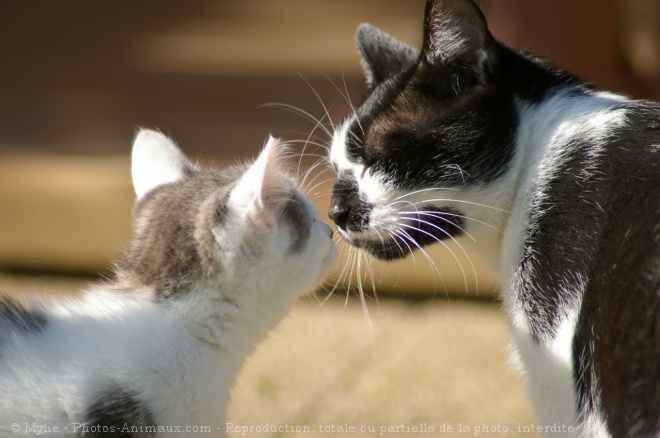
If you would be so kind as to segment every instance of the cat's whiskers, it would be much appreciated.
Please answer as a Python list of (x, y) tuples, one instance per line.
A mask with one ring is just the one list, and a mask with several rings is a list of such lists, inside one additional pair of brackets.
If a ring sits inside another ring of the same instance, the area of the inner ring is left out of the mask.
[(438, 188), (432, 187), (430, 188), (423, 189), (419, 189), (409, 192), (408, 192), (396, 197), (392, 200), (392, 202), (422, 193), (440, 191), (438, 190), (449, 191), (457, 191), (461, 189), (448, 187), (446, 188)]
[(299, 178), (304, 157), (316, 158), (316, 161), (305, 171), (304, 176), (301, 182), (301, 186), (304, 186), (305, 182), (309, 175), (313, 173), (316, 168), (327, 162), (326, 154), (309, 153), (306, 149), (310, 144), (322, 148), (318, 142), (313, 142), (308, 138), (304, 143), (300, 156), (298, 163), (298, 169), (297, 174)]
[[(304, 192), (309, 196), (313, 198), (319, 197), (328, 191), (314, 192), (333, 178), (323, 178), (325, 172), (331, 171), (327, 152), (330, 147), (326, 144), (318, 141), (312, 136), (318, 128), (325, 134), (332, 138), (332, 133), (325, 123), (326, 119), (332, 130), (336, 130), (330, 115), (330, 109), (323, 101), (319, 94), (305, 78), (301, 77), (315, 95), (324, 111), (324, 116), (318, 119), (309, 112), (289, 104), (273, 103), (265, 106), (283, 109), (301, 115), (314, 123), (314, 127), (305, 139), (287, 141), (291, 144), (302, 144), (303, 146), (298, 162), (297, 179)], [(322, 300), (321, 304), (325, 303), (339, 288), (341, 284), (346, 284), (347, 302), (353, 287), (357, 288), (356, 293), (360, 300), (370, 331), (373, 329), (367, 303), (368, 296), (365, 290), (365, 280), (370, 281), (374, 296), (377, 302), (375, 276), (373, 270), (367, 260), (368, 254), (359, 249), (347, 244), (342, 238), (335, 241), (347, 249), (344, 264), (334, 284), (330, 289), (326, 298)], [(355, 109), (349, 95), (345, 79), (343, 92), (330, 78), (326, 77), (348, 104), (351, 110)], [(306, 157), (319, 158), (302, 173), (303, 160)], [(307, 150), (311, 146), (315, 146), (327, 151), (323, 154), (314, 153)], [(379, 234), (380, 240), (385, 244), (386, 239)]]
[[(443, 212), (442, 215), (446, 216), (450, 216), (467, 220), (477, 223), (486, 227), (498, 233), (503, 234), (503, 231), (499, 229), (494, 226), (482, 221), (469, 216), (456, 213)], [(426, 212), (421, 210), (420, 214), (424, 215), (433, 216), (439, 218), (441, 218), (438, 212), (430, 211)], [(475, 243), (477, 240), (471, 236), (467, 233), (466, 233)]]
[[(348, 88), (346, 83), (346, 79), (344, 75), (342, 75), (342, 80), (344, 88), (343, 90), (326, 74), (323, 71), (322, 74), (332, 85), (339, 93), (348, 105), (352, 114), (355, 114), (356, 109), (350, 97), (350, 93), (348, 92)], [(365, 131), (359, 119), (355, 119), (363, 135)]]
[[(332, 137), (332, 132), (334, 132), (336, 128), (332, 120), (329, 108), (325, 103), (318, 92), (304, 76), (300, 75), (300, 77), (310, 89), (317, 99), (323, 110), (325, 115), (316, 121), (316, 124), (309, 134), (307, 140), (309, 141), (316, 129), (320, 127), (328, 137)], [(323, 156), (323, 159), (328, 160), (327, 154), (329, 148), (326, 144), (314, 142), (315, 145), (321, 147), (326, 152)], [(326, 118), (330, 126), (330, 130), (325, 126), (323, 122)], [(305, 153), (304, 148), (300, 159), (302, 163), (302, 158)]]
[(312, 133), (318, 128), (322, 130), (326, 134), (331, 137), (332, 133), (331, 129), (335, 129), (330, 120), (331, 128), (326, 127), (323, 121), (324, 118), (329, 117), (329, 115), (324, 115), (322, 119), (318, 119), (311, 114), (311, 113), (293, 105), (279, 102), (272, 102), (270, 103), (262, 104), (259, 108), (275, 108), (285, 110), (295, 114), (301, 115), (314, 123), (315, 125), (311, 132)]
[(412, 221), (415, 221), (429, 226), (439, 230), (448, 237), (453, 237), (440, 227), (428, 221), (420, 219), (419, 216), (429, 216), (443, 221), (457, 228), (466, 236), (476, 243), (476, 239), (462, 227), (456, 224), (443, 216), (449, 216), (461, 218), (463, 217), (463, 215), (432, 211), (425, 211), (399, 211), (399, 215)]
[[(313, 153), (306, 151), (307, 146), (311, 145), (319, 147), (323, 147), (322, 143), (309, 140), (289, 140), (285, 144), (303, 144), (302, 150), (297, 154), (298, 158), (298, 168), (296, 172), (296, 179), (299, 185), (305, 193), (309, 194), (318, 186), (323, 184), (335, 178), (326, 178), (316, 185), (312, 186), (317, 179), (327, 173), (331, 173), (328, 164), (327, 154)], [(303, 166), (303, 160), (305, 157), (316, 158), (312, 164), (306, 167), (306, 170), (301, 174)]]
[[(346, 83), (345, 76), (342, 76), (344, 87), (346, 91), (346, 101), (349, 105), (351, 109), (351, 114), (355, 114), (356, 110), (351, 100), (348, 92)], [(359, 118), (355, 118), (356, 122), (362, 134), (365, 135), (365, 130)]]
[[(467, 277), (466, 273), (460, 260), (452, 249), (441, 239), (426, 231), (412, 225), (403, 223), (400, 223), (399, 226), (422, 233), (434, 239), (438, 243), (442, 245), (451, 255), (458, 265), (462, 275), (464, 284), (464, 289), (466, 293), (469, 291)], [(461, 245), (454, 241), (459, 247), (469, 260), (473, 270), (475, 281), (477, 278), (476, 271), (469, 257)], [(417, 247), (421, 251), (428, 257), (430, 258), (424, 249), (406, 232), (402, 230)], [(436, 271), (440, 276), (440, 274), (436, 266)]]
[[(320, 141), (308, 139), (292, 139), (282, 143), (287, 144), (303, 144), (305, 149), (306, 145), (312, 145), (324, 149), (328, 147)], [(329, 161), (328, 157), (324, 154), (313, 154), (308, 152), (304, 152), (303, 156), (313, 156), (324, 159), (324, 160)]]
[[(329, 107), (324, 103), (319, 94), (305, 78), (301, 77), (303, 81), (307, 84), (317, 98), (324, 111), (324, 116), (318, 119), (308, 112), (292, 105), (284, 104), (270, 104), (266, 106), (275, 107), (299, 114), (316, 124), (304, 140), (292, 140), (287, 142), (293, 144), (303, 144), (298, 164), (297, 178), (305, 193), (309, 195), (319, 187), (325, 184), (334, 178), (323, 178), (324, 174), (331, 170), (329, 166), (329, 159), (327, 153), (329, 146), (312, 138), (314, 133), (318, 128), (332, 138), (332, 133), (325, 124), (324, 119), (328, 121), (333, 131), (335, 128), (330, 115)], [(348, 244), (341, 238), (335, 241), (347, 249), (344, 264), (334, 284), (320, 304), (324, 304), (339, 288), (342, 284), (346, 284), (346, 304), (350, 296), (351, 290), (355, 285), (364, 313), (371, 333), (372, 325), (367, 305), (363, 274), (370, 277), (373, 290), (375, 296), (376, 290), (373, 271), (366, 261), (367, 255), (358, 249)], [(318, 159), (300, 175), (304, 157), (314, 157)], [(314, 153), (307, 150), (310, 145), (318, 147), (327, 151), (323, 154)], [(347, 94), (345, 94), (330, 80), (333, 85), (346, 100), (352, 109), (355, 109)], [(321, 196), (322, 191), (311, 195), (313, 197)]]
[[(373, 328), (366, 300), (366, 295), (362, 281), (363, 274), (362, 271), (362, 262), (367, 256), (362, 252), (358, 252), (357, 263), (357, 273), (356, 280), (358, 288), (358, 293), (363, 311), (369, 330), (370, 334), (374, 333), (373, 332)], [(373, 277), (372, 279), (372, 285), (373, 283)]]
[[(327, 136), (331, 137), (335, 127), (331, 119), (329, 111), (312, 86), (303, 78), (303, 79), (310, 87), (319, 100), (325, 112), (324, 116), (318, 119), (309, 112), (293, 105), (282, 103), (266, 103), (260, 107), (278, 108), (300, 115), (314, 123), (313, 127), (306, 136), (305, 140), (297, 140), (287, 141), (288, 144), (302, 143), (303, 147), (298, 160), (297, 174), (299, 176), (304, 157), (311, 155), (305, 151), (310, 144), (321, 148), (327, 151), (327, 146), (320, 142), (315, 140), (314, 134), (318, 128)], [(327, 119), (330, 125), (329, 129), (325, 124), (324, 119)]]
[(409, 201), (399, 201), (398, 203), (405, 203), (411, 206), (415, 210), (411, 211), (403, 210), (398, 210), (398, 215), (409, 216), (415, 216), (424, 215), (433, 217), (442, 220), (455, 226), (463, 233), (476, 243), (476, 239), (472, 236), (464, 229), (458, 225), (450, 221), (443, 216), (449, 216), (461, 218), (468, 218), (467, 216), (443, 211), (442, 212), (431, 210), (419, 209), (417, 204)]
[(306, 171), (301, 180), (299, 177), (300, 185), (306, 193), (311, 191), (324, 184), (334, 179), (333, 177), (321, 179), (321, 182), (316, 182), (319, 178), (323, 177), (327, 170), (321, 161), (317, 161)]
[(326, 291), (326, 297), (318, 304), (322, 305), (326, 303), (334, 294), (335, 292), (345, 280), (346, 276), (350, 274), (349, 269), (352, 270), (354, 265), (353, 261), (354, 257), (355, 248), (347, 244), (347, 242), (342, 239), (334, 238), (336, 244), (344, 249), (347, 249), (347, 251), (342, 251), (345, 257), (343, 266), (332, 287), (329, 291)]
[[(470, 205), (480, 207), (486, 208), (494, 210), (505, 213), (511, 213), (507, 210), (481, 203), (476, 202), (457, 199), (447, 198), (430, 198), (417, 201), (415, 203), (423, 203), (427, 204), (440, 202), (447, 203), (457, 203)], [(387, 205), (388, 207), (396, 204), (402, 202), (411, 202), (409, 201), (399, 200), (401, 201), (393, 201)]]
[[(436, 202), (463, 202), (459, 200), (443, 199), (431, 199), (427, 200), (421, 200), (416, 202), (403, 200), (394, 201), (388, 204), (386, 208), (394, 208), (395, 205), (400, 204), (406, 204), (411, 206), (416, 209), (415, 212), (398, 211), (401, 214), (413, 214), (421, 212), (426, 215), (442, 218), (438, 212), (431, 211), (417, 210), (419, 204), (424, 205), (420, 208), (428, 208), (429, 204)], [(458, 213), (443, 212), (442, 215), (460, 218), (480, 224), (502, 235), (503, 231), (495, 226), (467, 215), (458, 214)], [(476, 243), (476, 239), (462, 229), (461, 230), (469, 237)], [(486, 205), (476, 204), (477, 205), (487, 207)], [(496, 209), (503, 212), (505, 210)], [(488, 207), (492, 208), (496, 207)]]
[[(305, 83), (310, 89), (316, 97), (318, 101), (323, 109), (325, 114), (323, 118), (327, 118), (330, 125), (332, 131), (335, 131), (336, 127), (332, 121), (332, 118), (330, 114), (329, 108), (324, 102), (320, 95), (310, 82), (301, 75), (299, 76)], [(332, 134), (329, 135), (332, 137)]]
[[(357, 264), (358, 265), (357, 261), (360, 256), (359, 250), (355, 248), (351, 248), (351, 251), (348, 253), (351, 255), (350, 262), (350, 269), (348, 278), (346, 281), (347, 286), (346, 291), (345, 301), (344, 305), (347, 306), (349, 301), (351, 290), (353, 283), (354, 273), (355, 275), (358, 268)], [(361, 292), (359, 288), (357, 292)], [(357, 272), (358, 277), (360, 272)]]
[[(417, 261), (415, 249), (418, 249), (424, 257), (427, 263), (436, 273), (442, 284), (446, 295), (447, 293), (447, 289), (444, 281), (435, 263), (429, 255), (409, 234), (402, 230), (400, 226), (397, 224), (394, 229), (387, 230), (392, 242), (395, 243), (401, 253), (406, 253), (399, 242), (402, 242), (407, 248), (407, 253), (410, 254), (413, 265), (417, 270)], [(415, 247), (414, 249), (410, 244), (411, 242)], [(437, 288), (437, 283), (436, 281), (434, 288)], [(385, 245), (384, 240), (382, 245)]]
[(405, 201), (406, 198), (429, 192), (444, 191), (458, 191), (458, 188), (428, 188), (424, 189), (420, 189), (405, 193), (393, 199), (385, 207), (390, 207), (396, 204), (398, 201), (420, 203), (434, 203), (438, 202), (453, 203), (460, 203), (490, 209), (504, 213), (511, 213), (510, 211), (497, 207), (477, 202), (450, 198), (430, 198), (413, 201)]
[[(461, 251), (467, 260), (470, 265), (475, 281), (475, 289), (478, 290), (478, 278), (477, 271), (468, 252), (464, 248), (460, 243), (452, 234), (447, 232), (441, 227), (433, 223), (416, 218), (414, 220), (420, 223), (438, 230), (447, 236)], [(437, 241), (442, 243), (445, 248), (450, 249), (446, 244), (445, 246), (443, 239), (436, 238)], [(461, 229), (463, 233), (470, 237), (475, 243), (477, 241), (473, 237), (463, 230)], [(460, 266), (461, 264), (452, 251), (452, 254)], [(438, 218), (443, 219), (450, 223), (452, 223), (444, 218), (440, 217)], [(419, 212), (416, 214), (422, 214), (425, 212)], [(463, 270), (462, 265), (460, 270)], [(467, 286), (466, 291), (467, 293)]]
[[(306, 192), (317, 188), (317, 187), (329, 182), (335, 179), (332, 174), (324, 163), (319, 160), (312, 165), (305, 173), (300, 184)], [(331, 176), (325, 177), (327, 173)], [(323, 177), (318, 183), (317, 180)], [(308, 180), (312, 174), (314, 176)]]
[(443, 286), (444, 291), (446, 296), (448, 297), (448, 291), (446, 285), (442, 276), (437, 266), (426, 250), (420, 245), (406, 232), (401, 228), (401, 224), (397, 224), (397, 228), (398, 230), (396, 234), (406, 245), (408, 248), (413, 260), (413, 264), (417, 266), (414, 249), (407, 243), (409, 241), (421, 252), (431, 269), (438, 275), (433, 277), (436, 282), (434, 288), (437, 289), (437, 282), (436, 278), (439, 278)]

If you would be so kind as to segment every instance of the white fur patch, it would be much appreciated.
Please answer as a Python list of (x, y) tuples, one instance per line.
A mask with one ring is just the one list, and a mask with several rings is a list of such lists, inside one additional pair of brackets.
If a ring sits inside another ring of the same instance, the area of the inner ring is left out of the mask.
[(571, 349), (575, 328), (577, 309), (564, 318), (557, 335), (550, 343), (536, 343), (524, 328), (513, 327), (513, 337), (516, 344), (516, 349), (528, 379), (530, 394), (538, 417), (543, 425), (559, 424), (568, 427), (577, 428), (576, 414), (577, 410), (575, 392), (573, 387), (572, 354)]
[(346, 153), (346, 149), (348, 130), (351, 123), (353, 122), (354, 118), (349, 118), (344, 122), (334, 134), (331, 145), (330, 152), (330, 157), (331, 161), (336, 168), (338, 172), (347, 171), (353, 174), (356, 178), (360, 176), (365, 166), (350, 161)]

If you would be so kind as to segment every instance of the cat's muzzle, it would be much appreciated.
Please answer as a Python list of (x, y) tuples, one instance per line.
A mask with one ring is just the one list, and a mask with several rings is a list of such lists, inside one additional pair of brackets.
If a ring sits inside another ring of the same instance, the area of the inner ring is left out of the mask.
[(370, 223), (371, 206), (367, 204), (361, 205), (357, 203), (342, 203), (333, 197), (329, 212), (329, 216), (337, 225), (339, 233), (347, 242), (356, 247), (363, 249), (379, 259), (386, 260), (394, 260), (403, 258), (417, 249), (447, 239), (452, 239), (463, 233), (464, 219), (462, 215), (450, 207), (442, 208), (432, 207), (420, 208), (417, 212), (401, 215), (391, 226), (379, 226)]

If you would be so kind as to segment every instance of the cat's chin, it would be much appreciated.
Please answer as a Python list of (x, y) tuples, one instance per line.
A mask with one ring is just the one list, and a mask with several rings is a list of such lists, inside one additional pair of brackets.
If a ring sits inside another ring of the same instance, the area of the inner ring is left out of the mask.
[(341, 232), (342, 237), (352, 245), (366, 251), (380, 260), (391, 261), (404, 258), (416, 250), (446, 239), (453, 239), (463, 233), (464, 220), (462, 215), (450, 208), (426, 208), (414, 218), (408, 220), (406, 224), (401, 226), (398, 233), (389, 233), (389, 238), (373, 238), (347, 237), (345, 233)]
[(392, 261), (404, 258), (413, 251), (394, 240), (385, 240), (383, 241), (359, 241), (351, 242), (353, 245), (366, 251), (378, 259), (386, 261)]

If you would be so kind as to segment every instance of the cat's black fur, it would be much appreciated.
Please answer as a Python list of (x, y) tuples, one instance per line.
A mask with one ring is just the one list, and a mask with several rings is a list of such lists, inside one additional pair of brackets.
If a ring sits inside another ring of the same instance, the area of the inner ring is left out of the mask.
[(152, 438), (156, 436), (157, 426), (150, 411), (137, 397), (121, 387), (117, 387), (108, 391), (96, 400), (89, 408), (85, 416), (84, 422), (79, 425), (80, 431), (76, 438), (101, 438), (105, 437), (128, 438)]
[[(660, 106), (656, 103), (631, 100), (597, 91), (589, 84), (531, 54), (514, 50), (494, 40), (478, 7), (470, 0), (427, 0), (423, 47), (419, 53), (367, 24), (358, 29), (357, 42), (370, 86), (364, 99), (336, 133), (330, 155), (338, 175), (329, 212), (344, 239), (382, 259), (400, 259), (419, 247), (463, 234), (472, 224), (467, 203), (430, 199), (415, 203), (421, 214), (398, 217), (399, 222), (408, 220), (406, 233), (389, 232), (380, 222), (406, 194), (445, 189), (451, 197), (478, 191), (496, 194), (491, 212), (504, 242), (502, 274), (507, 311), (529, 339), (531, 351), (555, 348), (572, 317), (570, 344), (573, 400), (556, 401), (575, 404), (574, 424), (583, 434), (644, 437), (660, 435)], [(377, 197), (361, 186), (364, 177), (380, 187)], [(391, 191), (390, 205), (377, 205)], [(516, 229), (514, 213), (526, 224)], [(379, 208), (379, 221), (371, 220)]]

